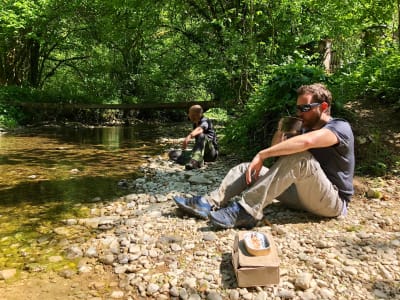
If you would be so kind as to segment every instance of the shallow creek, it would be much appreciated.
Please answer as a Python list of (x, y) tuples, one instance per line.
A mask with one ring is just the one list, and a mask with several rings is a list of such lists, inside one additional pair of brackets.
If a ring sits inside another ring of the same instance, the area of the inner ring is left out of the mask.
[[(86, 216), (93, 202), (112, 200), (129, 192), (117, 184), (122, 179), (131, 179), (140, 176), (139, 167), (148, 156), (156, 155), (164, 152), (166, 145), (159, 143), (160, 137), (179, 138), (186, 126), (179, 124), (173, 125), (175, 130), (171, 130), (171, 125), (157, 126), (145, 124), (140, 124), (132, 127), (80, 128), (48, 128), (32, 129), (0, 135), (0, 270), (9, 268), (30, 269), (36, 266), (55, 269), (64, 267), (65, 261), (49, 263), (49, 258), (59, 255), (62, 241), (55, 237), (53, 229), (62, 225), (62, 220)], [(86, 238), (90, 233), (82, 233), (82, 239)]]

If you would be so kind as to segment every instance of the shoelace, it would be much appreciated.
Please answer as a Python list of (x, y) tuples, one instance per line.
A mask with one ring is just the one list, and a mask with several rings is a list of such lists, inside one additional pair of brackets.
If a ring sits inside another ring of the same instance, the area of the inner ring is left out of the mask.
[(189, 199), (188, 198), (188, 203), (190, 206), (201, 205), (205, 205), (207, 204), (202, 202), (204, 201), (201, 201), (201, 196), (195, 196), (193, 197)]
[(230, 207), (226, 207), (224, 210), (227, 215), (232, 219), (236, 220), (236, 219), (238, 216), (240, 212), (240, 207), (239, 209), (238, 204), (234, 204), (234, 206)]

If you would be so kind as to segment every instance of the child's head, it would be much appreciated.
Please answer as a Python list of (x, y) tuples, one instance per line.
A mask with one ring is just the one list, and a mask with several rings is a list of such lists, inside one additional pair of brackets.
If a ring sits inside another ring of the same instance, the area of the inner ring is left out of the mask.
[(203, 110), (201, 106), (199, 105), (194, 105), (190, 107), (189, 111), (188, 116), (191, 122), (195, 123), (199, 121), (203, 115)]

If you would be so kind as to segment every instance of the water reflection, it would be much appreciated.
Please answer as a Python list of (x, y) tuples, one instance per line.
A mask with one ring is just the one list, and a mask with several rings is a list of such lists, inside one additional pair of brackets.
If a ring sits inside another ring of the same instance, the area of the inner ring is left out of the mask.
[(141, 175), (138, 168), (147, 157), (160, 154), (165, 146), (158, 143), (157, 139), (164, 136), (175, 138), (182, 136), (185, 125), (151, 126), (140, 124), (133, 127), (87, 128), (47, 128), (33, 129), (15, 134), (0, 135), (0, 223), (0, 269), (7, 267), (21, 267), (27, 263), (26, 258), (39, 262), (46, 259), (40, 249), (46, 249), (46, 253), (57, 253), (58, 238), (53, 231), (53, 227), (62, 226), (61, 219), (79, 217), (93, 201), (107, 201), (132, 191), (121, 189), (117, 184), (119, 180), (135, 178)]
[(77, 144), (85, 146), (88, 145), (94, 145), (108, 149), (114, 149), (134, 147), (140, 144), (151, 141), (157, 134), (157, 130), (149, 130), (148, 126), (140, 125), (133, 127), (118, 127), (96, 128), (78, 128), (74, 129), (68, 128), (60, 128), (52, 133), (53, 136), (68, 143)]
[(119, 127), (103, 128), (49, 128), (12, 135), (7, 135), (0, 137), (0, 166), (1, 170), (0, 179), (0, 205), (19, 202), (41, 202), (66, 200), (71, 201), (87, 201), (95, 197), (100, 197), (106, 199), (121, 193), (116, 183), (122, 178), (138, 176), (137, 169), (147, 155), (154, 155), (160, 153), (162, 145), (158, 144), (155, 140), (163, 134), (161, 127), (153, 128), (143, 125), (126, 128)]

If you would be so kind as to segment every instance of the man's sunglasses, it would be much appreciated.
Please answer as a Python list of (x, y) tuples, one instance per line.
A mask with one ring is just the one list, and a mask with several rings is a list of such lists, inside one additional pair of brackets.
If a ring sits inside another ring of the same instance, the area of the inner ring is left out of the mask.
[(303, 112), (307, 112), (309, 111), (314, 107), (321, 105), (321, 103), (309, 103), (311, 104), (297, 105), (296, 107), (298, 111)]

